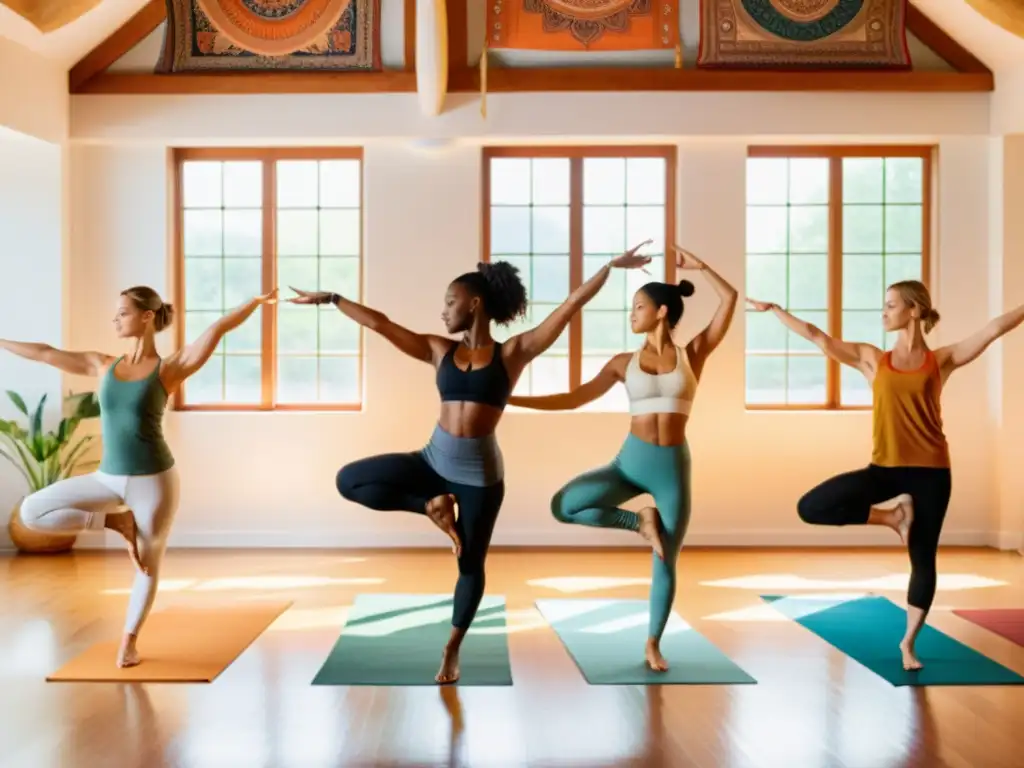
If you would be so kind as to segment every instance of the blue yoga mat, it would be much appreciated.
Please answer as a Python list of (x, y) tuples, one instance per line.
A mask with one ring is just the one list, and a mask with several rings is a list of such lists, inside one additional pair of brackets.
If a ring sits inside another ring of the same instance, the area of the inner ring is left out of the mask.
[[(312, 685), (350, 685), (403, 686), (438, 685), (434, 678), (440, 665), (441, 653), (451, 633), (452, 599), (451, 595), (362, 594), (357, 596), (338, 640), (313, 681)], [(485, 595), (460, 650), (460, 677), (457, 684), (464, 686), (510, 686), (512, 682), (508, 647), (504, 597)]]
[(588, 682), (595, 685), (718, 684), (752, 684), (757, 682), (675, 613), (671, 614), (661, 644), (661, 652), (670, 666), (666, 672), (653, 672), (644, 662), (644, 650), (648, 634), (649, 605), (645, 600), (584, 599), (536, 600), (536, 605), (558, 636)]
[(925, 668), (915, 671), (904, 671), (898, 646), (906, 631), (906, 611), (884, 597), (874, 596), (843, 598), (810, 595), (792, 596), (762, 595), (763, 599), (784, 615), (798, 623), (895, 686), (1024, 685), (1024, 677), (996, 662), (940, 631), (926, 624), (922, 629), (915, 644), (915, 651)]

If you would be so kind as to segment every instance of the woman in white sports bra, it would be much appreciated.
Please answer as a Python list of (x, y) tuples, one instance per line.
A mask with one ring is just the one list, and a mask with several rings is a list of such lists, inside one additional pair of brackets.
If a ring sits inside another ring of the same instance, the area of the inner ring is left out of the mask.
[[(675, 246), (678, 268), (703, 271), (721, 301), (709, 325), (682, 349), (673, 342), (672, 332), (683, 315), (683, 298), (692, 295), (695, 286), (685, 279), (677, 286), (659, 282), (647, 283), (636, 292), (630, 317), (632, 332), (645, 335), (645, 342), (639, 351), (614, 356), (595, 377), (570, 393), (531, 397), (511, 396), (508, 404), (540, 410), (573, 410), (602, 396), (617, 382), (624, 382), (630, 399), (631, 430), (618, 454), (610, 464), (578, 476), (556, 493), (552, 500), (552, 514), (560, 522), (635, 531), (654, 548), (648, 641), (645, 656), (649, 668), (662, 672), (669, 667), (660, 650), (660, 640), (670, 614), (676, 588), (676, 561), (690, 517), (690, 455), (685, 429), (701, 373), (709, 354), (721, 343), (732, 321), (738, 295), (736, 289), (694, 255)], [(635, 513), (617, 506), (646, 492), (656, 503)]]

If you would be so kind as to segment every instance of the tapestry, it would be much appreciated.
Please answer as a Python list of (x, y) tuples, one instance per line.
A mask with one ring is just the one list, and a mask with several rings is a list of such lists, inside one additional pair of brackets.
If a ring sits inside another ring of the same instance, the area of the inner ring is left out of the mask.
[(701, 38), (697, 65), (701, 67), (843, 68), (908, 69), (911, 63), (906, 36), (906, 0), (700, 0)]
[(380, 0), (166, 0), (167, 12), (163, 47), (156, 71), (160, 73), (191, 72), (281, 70), (378, 71), (382, 69), (380, 53)]
[(609, 51), (675, 49), (679, 41), (679, 0), (487, 0), (486, 43), (488, 48), (555, 51)]

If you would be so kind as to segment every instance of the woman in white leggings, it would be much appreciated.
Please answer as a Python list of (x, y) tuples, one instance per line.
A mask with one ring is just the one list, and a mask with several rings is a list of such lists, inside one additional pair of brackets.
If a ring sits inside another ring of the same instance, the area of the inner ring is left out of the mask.
[(77, 533), (87, 530), (111, 529), (125, 538), (132, 561), (138, 571), (132, 588), (122, 643), (116, 660), (119, 667), (133, 666), (141, 662), (136, 649), (136, 639), (155, 599), (161, 561), (179, 500), (179, 481), (174, 459), (163, 435), (162, 423), (168, 397), (209, 359), (226, 333), (242, 324), (261, 305), (274, 302), (276, 291), (257, 297), (217, 320), (197, 340), (162, 360), (156, 350), (154, 335), (170, 325), (174, 310), (150, 287), (139, 286), (122, 291), (113, 322), (118, 337), (132, 340), (132, 354), (117, 357), (97, 352), (68, 352), (43, 344), (0, 340), (0, 347), (22, 357), (49, 364), (67, 373), (100, 377), (99, 395), (103, 453), (99, 469), (94, 473), (62, 480), (23, 499), (20, 519), (29, 529), (55, 533)]

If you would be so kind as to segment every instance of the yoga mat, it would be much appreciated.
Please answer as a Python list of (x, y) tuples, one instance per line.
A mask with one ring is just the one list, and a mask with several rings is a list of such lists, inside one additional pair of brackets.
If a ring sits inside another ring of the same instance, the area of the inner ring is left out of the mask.
[(885, 598), (876, 596), (836, 598), (827, 596), (761, 596), (777, 610), (798, 623), (895, 686), (1017, 685), (1024, 684), (1023, 677), (927, 624), (922, 628), (915, 645), (915, 651), (925, 668), (915, 671), (904, 671), (898, 646), (906, 630), (906, 611)]
[(95, 644), (47, 677), (48, 681), (111, 682), (211, 682), (247, 648), (292, 603), (284, 602), (200, 609), (188, 608), (170, 608), (151, 614), (144, 626), (137, 645), (143, 663), (122, 670), (115, 665), (120, 639)]
[(990, 631), (1021, 646), (1024, 646), (1024, 609), (965, 609), (952, 611), (955, 615)]
[(584, 599), (545, 599), (536, 601), (536, 605), (558, 636), (588, 682), (593, 685), (704, 684), (751, 684), (757, 682), (674, 612), (670, 616), (661, 643), (661, 650), (670, 667), (666, 672), (654, 672), (646, 666), (643, 654), (648, 636), (649, 604), (642, 600)]
[[(451, 595), (362, 594), (357, 596), (338, 640), (313, 681), (313, 685), (351, 685), (408, 686), (438, 685), (434, 678), (439, 669), (442, 651), (450, 636), (453, 603)], [(484, 595), (474, 620), (462, 643), (460, 654), (460, 677), (457, 684), (464, 686), (511, 686), (512, 680), (508, 648), (504, 597)]]

